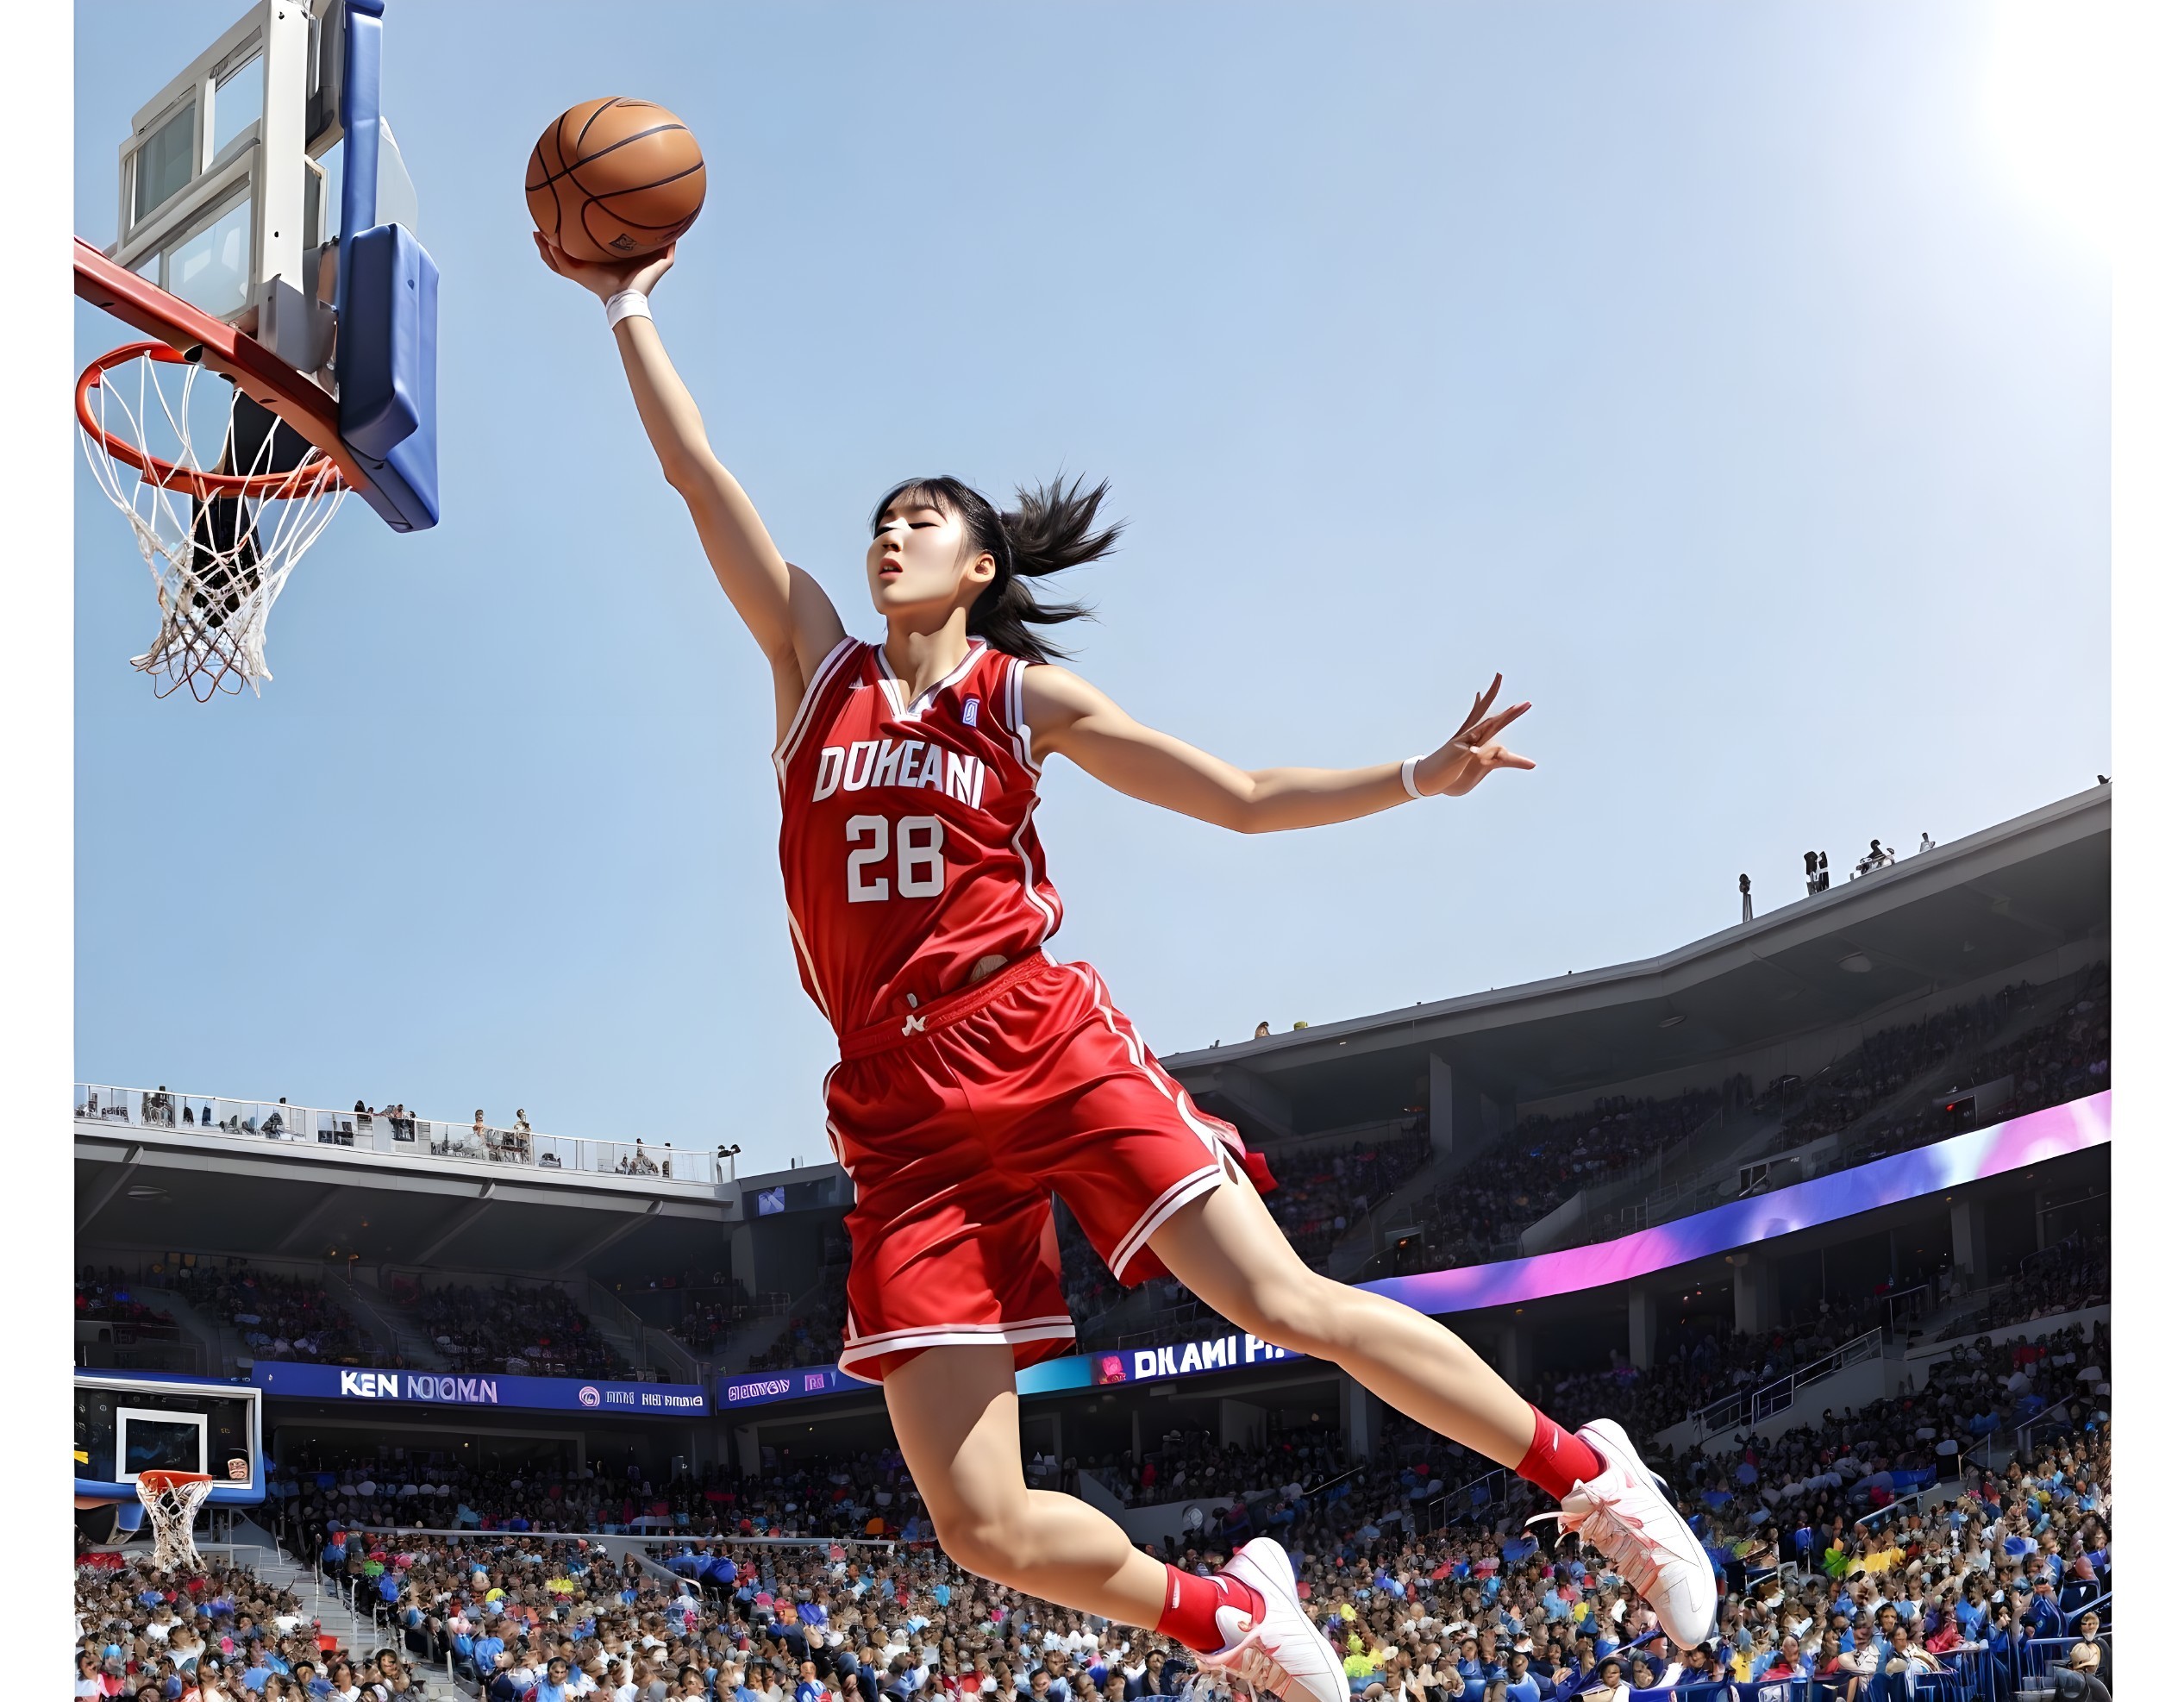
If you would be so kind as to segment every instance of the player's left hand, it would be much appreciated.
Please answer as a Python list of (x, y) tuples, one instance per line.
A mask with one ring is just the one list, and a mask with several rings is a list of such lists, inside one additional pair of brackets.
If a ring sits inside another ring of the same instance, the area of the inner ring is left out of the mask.
[(1498, 735), (1532, 706), (1528, 701), (1496, 712), (1493, 707), (1503, 684), (1502, 676), (1498, 673), (1487, 689), (1474, 698), (1474, 706), (1454, 736), (1417, 764), (1413, 777), (1420, 791), (1430, 796), (1461, 797), (1498, 769), (1532, 770), (1537, 765), (1499, 743)]

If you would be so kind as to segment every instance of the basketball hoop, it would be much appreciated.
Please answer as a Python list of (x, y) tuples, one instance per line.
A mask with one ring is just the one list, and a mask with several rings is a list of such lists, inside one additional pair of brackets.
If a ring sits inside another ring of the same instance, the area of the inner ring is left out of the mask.
[(78, 378), (75, 406), (87, 460), (104, 494), (126, 520), (154, 583), (160, 622), (153, 646), (130, 665), (152, 677), (159, 697), (185, 685), (199, 702), (272, 678), (263, 657), (267, 621), (290, 573), (329, 524), (347, 488), (337, 466), (267, 409), (215, 373), (212, 382), (228, 388), (223, 407), (216, 392), (199, 393), (204, 366), (162, 341), (125, 344), (91, 363)]
[(210, 1474), (159, 1470), (140, 1472), (135, 1480), (136, 1492), (146, 1509), (155, 1542), (151, 1563), (156, 1571), (202, 1570), (203, 1563), (195, 1546), (192, 1533), (196, 1516), (215, 1481)]

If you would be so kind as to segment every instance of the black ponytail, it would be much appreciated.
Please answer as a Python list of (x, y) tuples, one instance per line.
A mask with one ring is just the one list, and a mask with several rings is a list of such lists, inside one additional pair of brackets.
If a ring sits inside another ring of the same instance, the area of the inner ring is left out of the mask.
[(1068, 654), (1031, 630), (1090, 616), (1091, 605), (1079, 602), (1042, 602), (1027, 582), (1088, 563), (1112, 552), (1122, 524), (1098, 526), (1100, 507), (1110, 488), (1104, 479), (1086, 491), (1079, 477), (1065, 489), (1061, 476), (1031, 491), (1018, 487), (1017, 508), (1004, 512), (968, 484), (948, 475), (905, 481), (885, 493), (873, 512), (874, 531), (890, 505), (906, 497), (954, 514), (963, 522), (968, 552), (991, 554), (996, 561), (996, 575), (968, 611), (968, 631), (1005, 654), (1034, 662), (1051, 662)]

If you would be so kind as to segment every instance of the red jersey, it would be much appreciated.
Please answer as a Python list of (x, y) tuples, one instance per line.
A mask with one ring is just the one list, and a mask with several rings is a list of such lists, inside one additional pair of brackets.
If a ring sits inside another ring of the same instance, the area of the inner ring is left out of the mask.
[(913, 700), (877, 646), (846, 637), (817, 668), (774, 759), (782, 793), (781, 862), (792, 935), (804, 986), (839, 1034), (870, 1026), (964, 988), (973, 966), (990, 955), (1015, 960), (1038, 948), (1059, 926), (1062, 913), (1032, 823), (1038, 776), (1022, 700), (1025, 663), (974, 639), (969, 654), (944, 679)]

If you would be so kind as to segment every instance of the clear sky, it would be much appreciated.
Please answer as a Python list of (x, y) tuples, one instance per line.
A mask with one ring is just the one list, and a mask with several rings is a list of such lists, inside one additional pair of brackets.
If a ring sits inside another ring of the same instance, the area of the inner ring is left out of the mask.
[[(263, 698), (160, 702), (126, 664), (153, 629), (148, 578), (85, 473), (77, 477), (77, 1072), (107, 1083), (529, 1118), (554, 1133), (741, 1141), (746, 1167), (824, 1156), (817, 1097), (832, 1039), (797, 986), (779, 893), (767, 679), (644, 447), (598, 305), (537, 266), (520, 187), (528, 148), (554, 113), (590, 95), (642, 94), (681, 113), (708, 151), (710, 203), (654, 303), (665, 339), (779, 541), (874, 636), (859, 565), (871, 501), (898, 476), (954, 470), (998, 492), (1063, 467), (1109, 478), (1130, 527), (1122, 554), (1078, 576), (1101, 608), (1077, 665), (1139, 715), (1246, 765), (1387, 760), (1432, 746), (1496, 669), (1536, 706), (1511, 739), (1542, 764), (1474, 795), (1312, 833), (1241, 840), (1114, 796), (1056, 762), (1039, 823), (1069, 915), (1055, 948), (1093, 961), (1161, 1051), (1652, 954), (1734, 921), (1742, 871), (1764, 910), (1801, 897), (1801, 852), (1956, 837), (2079, 789), (2109, 771), (2109, 275), (2031, 131), (2049, 69), (1991, 7), (1924, 3), (1487, 6), (390, 4), (385, 103), (421, 194), (421, 234), (441, 267), (442, 525), (399, 540), (352, 503), (278, 604)], [(125, 0), (77, 9), (77, 228), (112, 240), (115, 156), (133, 112), (240, 12), (241, 0)], [(79, 360), (129, 335), (78, 305)]]

